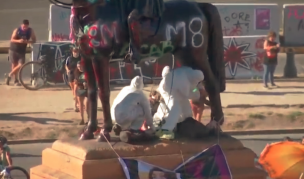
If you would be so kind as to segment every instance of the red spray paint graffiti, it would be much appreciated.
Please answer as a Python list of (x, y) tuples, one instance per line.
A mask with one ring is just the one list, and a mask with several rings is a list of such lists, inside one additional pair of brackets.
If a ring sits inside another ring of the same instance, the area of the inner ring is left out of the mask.
[(292, 17), (296, 18), (297, 19), (304, 19), (304, 7), (298, 6), (300, 7), (296, 7), (294, 6), (292, 7), (288, 7), (288, 19)]
[(263, 71), (263, 66), (264, 56), (264, 52), (257, 52), (257, 57), (256, 57), (254, 62), (252, 63), (251, 67), (255, 69), (256, 71), (261, 72)]
[(260, 37), (262, 38), (257, 39), (255, 44), (255, 48), (258, 49), (263, 49), (264, 42), (266, 38), (264, 37)]
[(242, 28), (240, 27), (234, 26), (236, 27), (232, 27), (231, 29), (225, 27), (222, 29), (224, 37), (225, 36), (238, 36), (242, 35)]
[(98, 23), (96, 23), (90, 27), (87, 34), (88, 34), (90, 41), (89, 43), (90, 47), (94, 48), (97, 47), (105, 47), (109, 44), (108, 42), (112, 41), (112, 38), (115, 38), (115, 40), (118, 44), (117, 30), (118, 30), (117, 26), (117, 22), (113, 22), (110, 27), (107, 24), (103, 24), (99, 26)]
[(263, 49), (264, 41), (265, 41), (265, 37), (260, 37), (262, 38), (257, 39), (255, 45), (256, 50), (257, 48), (257, 53), (256, 57), (254, 61), (251, 65), (252, 68), (259, 72), (262, 72), (263, 70), (263, 66), (262, 66), (263, 64), (265, 52)]
[(69, 39), (69, 35), (62, 34), (58, 34), (54, 33), (56, 34), (52, 34), (52, 41), (68, 41)]

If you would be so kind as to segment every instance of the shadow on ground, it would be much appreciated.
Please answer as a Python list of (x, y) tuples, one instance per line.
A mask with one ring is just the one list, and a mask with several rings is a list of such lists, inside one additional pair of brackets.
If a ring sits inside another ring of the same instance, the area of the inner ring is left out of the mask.
[(267, 96), (281, 96), (289, 94), (304, 94), (304, 92), (300, 91), (294, 91), (286, 92), (282, 92), (266, 91), (250, 91), (246, 92), (224, 92), (226, 93), (241, 94), (246, 94), (255, 95), (264, 96), (262, 95)]
[(11, 156), (12, 157), (41, 157), (41, 155), (37, 155), (25, 154), (16, 153), (12, 153)]
[[(71, 120), (59, 120), (51, 118), (36, 118), (25, 116), (27, 115), (32, 114), (47, 114), (47, 112), (34, 112), (29, 113), (0, 113), (0, 120), (18, 121), (25, 122), (31, 122), (29, 121), (35, 122), (41, 124), (47, 124), (49, 122), (64, 123), (68, 124), (72, 124), (74, 122)], [(24, 116), (22, 115), (26, 115)]]

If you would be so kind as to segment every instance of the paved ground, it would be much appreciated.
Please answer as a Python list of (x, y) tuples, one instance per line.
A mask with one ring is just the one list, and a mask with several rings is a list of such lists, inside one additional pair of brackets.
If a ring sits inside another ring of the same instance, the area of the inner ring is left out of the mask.
[[(11, 145), (12, 150), (13, 154), (13, 159), (14, 165), (21, 166), (28, 170), (28, 172), (31, 167), (42, 164), (41, 163), (41, 158), (42, 150), (48, 147), (51, 147), (51, 144), (44, 143), (42, 144), (33, 144), (15, 145)], [(249, 148), (259, 155), (267, 143), (270, 143), (275, 142), (281, 140), (286, 136), (290, 136), (291, 138), (300, 140), (302, 136), (300, 135), (295, 135), (289, 134), (291, 135), (263, 135), (241, 136), (237, 136), (236, 138), (240, 139), (244, 145), (245, 147)]]

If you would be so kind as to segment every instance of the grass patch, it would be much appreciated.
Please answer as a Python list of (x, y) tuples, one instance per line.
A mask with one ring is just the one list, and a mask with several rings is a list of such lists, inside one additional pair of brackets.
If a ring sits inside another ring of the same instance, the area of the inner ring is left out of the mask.
[(268, 114), (269, 116), (274, 114), (272, 113), (274, 112), (267, 112), (267, 116)]
[(265, 116), (263, 114), (259, 113), (254, 113), (256, 114), (249, 114), (249, 118), (258, 119), (265, 119)]
[(276, 113), (276, 116), (279, 117), (283, 117), (284, 115), (280, 113)]
[(50, 139), (57, 139), (59, 135), (57, 131), (51, 130), (53, 131), (48, 131), (50, 132), (46, 133), (45, 138)]
[(230, 116), (234, 116), (236, 114), (232, 113), (228, 113), (225, 115)]
[(252, 122), (250, 122), (246, 127), (246, 129), (252, 129), (256, 127), (256, 125)]
[(299, 111), (295, 111), (290, 113), (287, 115), (287, 118), (292, 122), (296, 121), (298, 117), (299, 117), (304, 115), (304, 113)]
[(232, 124), (232, 129), (235, 129), (233, 130), (238, 129), (244, 129), (244, 128), (248, 121), (246, 120), (239, 120), (241, 121), (236, 121), (236, 122)]

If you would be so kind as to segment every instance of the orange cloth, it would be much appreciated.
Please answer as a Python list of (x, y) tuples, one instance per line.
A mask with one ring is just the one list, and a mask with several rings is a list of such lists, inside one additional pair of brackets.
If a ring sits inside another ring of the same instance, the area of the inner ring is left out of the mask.
[[(285, 142), (279, 142), (267, 145), (264, 150), (263, 150), (259, 159), (259, 162), (268, 173), (271, 178), (274, 179), (299, 179), (302, 174), (304, 171), (304, 145), (301, 144), (297, 142), (287, 141), (283, 141)], [(303, 175), (303, 179), (304, 179), (304, 174)]]

